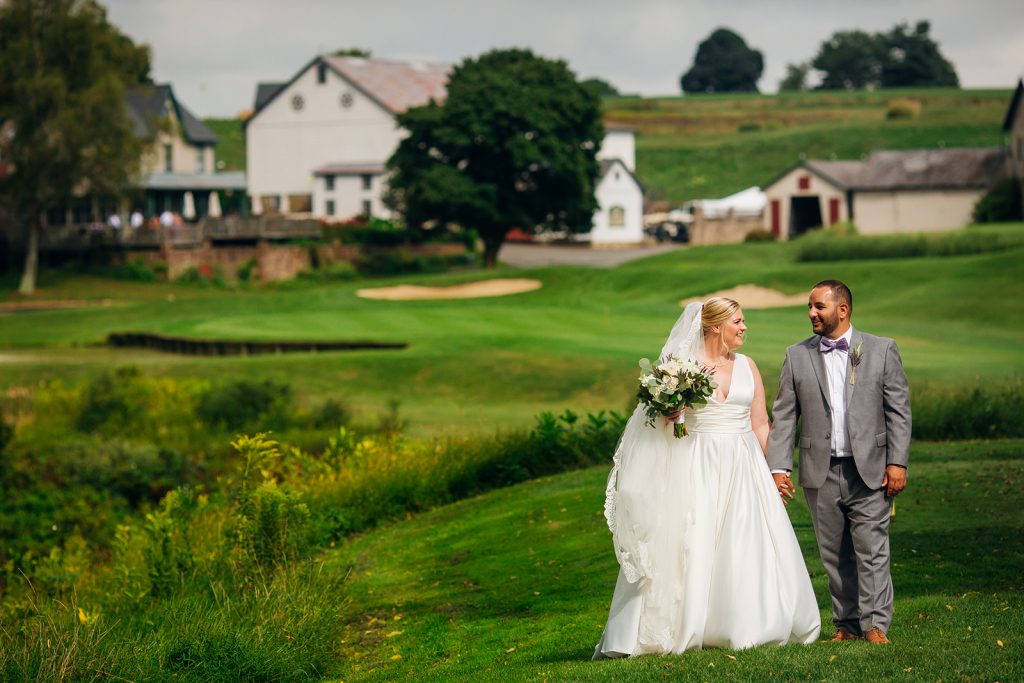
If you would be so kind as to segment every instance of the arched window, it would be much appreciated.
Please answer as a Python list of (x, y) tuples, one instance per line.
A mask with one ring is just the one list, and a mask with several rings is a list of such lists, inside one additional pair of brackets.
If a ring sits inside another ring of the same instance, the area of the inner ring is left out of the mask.
[(620, 206), (612, 206), (609, 210), (609, 227), (625, 227), (625, 209)]

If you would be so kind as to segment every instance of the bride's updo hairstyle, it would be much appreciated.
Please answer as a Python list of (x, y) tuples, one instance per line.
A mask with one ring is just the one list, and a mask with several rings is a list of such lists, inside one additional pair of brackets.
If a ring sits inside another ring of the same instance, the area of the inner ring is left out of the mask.
[[(739, 303), (732, 299), (724, 297), (712, 297), (703, 304), (701, 320), (703, 333), (706, 339), (711, 333), (711, 328), (722, 324), (729, 320), (732, 316), (740, 307)], [(728, 347), (725, 347), (725, 341), (721, 340), (727, 354), (729, 351)]]

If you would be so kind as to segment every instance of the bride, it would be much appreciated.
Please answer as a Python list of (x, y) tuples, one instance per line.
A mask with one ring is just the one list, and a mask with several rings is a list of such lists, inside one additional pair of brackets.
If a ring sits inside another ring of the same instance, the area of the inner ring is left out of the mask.
[(620, 569), (605, 631), (595, 650), (594, 659), (658, 653), (674, 653), (709, 647), (740, 649), (764, 644), (811, 643), (819, 637), (820, 619), (810, 580), (792, 527), (764, 457), (770, 426), (761, 376), (752, 360), (733, 351), (742, 345), (746, 327), (740, 305), (731, 299), (714, 298), (687, 306), (662, 350), (662, 357), (693, 358), (714, 372), (718, 388), (706, 406), (683, 413), (689, 436), (674, 438), (671, 424), (647, 427), (642, 405), (631, 416), (617, 448), (607, 488), (605, 511)]

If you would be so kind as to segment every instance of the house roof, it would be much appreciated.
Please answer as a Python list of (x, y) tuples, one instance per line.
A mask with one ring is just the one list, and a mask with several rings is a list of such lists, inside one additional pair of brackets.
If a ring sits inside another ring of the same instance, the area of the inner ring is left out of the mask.
[(170, 84), (160, 84), (151, 87), (143, 86), (126, 90), (125, 99), (135, 132), (139, 137), (148, 137), (153, 134), (169, 103), (173, 107), (182, 126), (183, 135), (188, 142), (198, 145), (216, 145), (219, 138), (176, 99)]
[(246, 121), (246, 125), (285, 89), (316, 64), (323, 63), (387, 111), (393, 115), (403, 113), (413, 107), (425, 104), (432, 99), (441, 101), (445, 98), (448, 78), (452, 69), (452, 65), (355, 57), (318, 56), (304, 66), (286, 83), (258, 83), (253, 115)]
[(274, 83), (258, 83), (255, 99), (254, 107), (254, 111), (260, 109), (268, 102), (283, 88), (288, 84), (279, 81)]
[(400, 114), (413, 107), (425, 104), (431, 100), (442, 101), (446, 96), (447, 81), (452, 68), (451, 64), (438, 64), (353, 57), (323, 56), (323, 60), (335, 71), (356, 86), (386, 109), (393, 114)]
[(325, 175), (379, 175), (384, 173), (386, 167), (381, 163), (367, 162), (365, 163), (330, 163), (318, 168), (314, 171), (314, 175), (320, 176)]
[(644, 191), (644, 186), (637, 175), (632, 170), (631, 171), (621, 159), (614, 158), (612, 159), (605, 159), (599, 160), (600, 167), (597, 181), (599, 184), (609, 172), (613, 166), (618, 165), (630, 176), (641, 190)]
[(1002, 131), (1010, 131), (1011, 129), (1018, 109), (1021, 105), (1021, 101), (1024, 96), (1024, 78), (1019, 79), (1002, 127)]
[(246, 172), (236, 171), (214, 173), (167, 173), (159, 172), (147, 174), (142, 178), (141, 186), (148, 189), (175, 190), (246, 190)]
[(893, 150), (875, 151), (864, 161), (827, 161), (809, 160), (798, 163), (767, 185), (772, 185), (796, 168), (806, 168), (842, 190), (873, 191), (988, 188), (1005, 166), (1008, 153), (1004, 148), (948, 148), (924, 150)]

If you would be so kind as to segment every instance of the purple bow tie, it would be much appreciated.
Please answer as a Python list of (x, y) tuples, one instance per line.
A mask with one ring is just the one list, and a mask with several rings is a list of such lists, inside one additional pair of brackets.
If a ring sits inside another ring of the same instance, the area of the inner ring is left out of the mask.
[(850, 347), (846, 338), (841, 338), (837, 340), (833, 340), (823, 337), (820, 340), (819, 351), (824, 354), (832, 352), (834, 350), (849, 351)]

